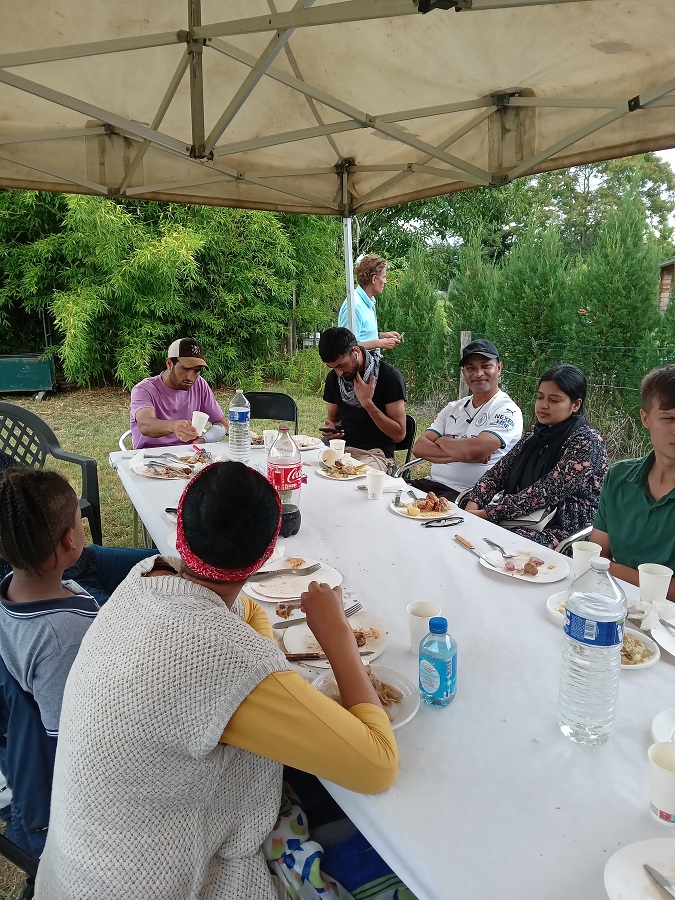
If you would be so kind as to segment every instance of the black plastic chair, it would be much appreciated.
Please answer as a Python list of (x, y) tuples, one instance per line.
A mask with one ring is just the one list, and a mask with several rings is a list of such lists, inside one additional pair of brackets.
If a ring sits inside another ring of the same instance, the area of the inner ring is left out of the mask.
[(404, 439), (395, 445), (395, 451), (407, 451), (403, 465), (407, 465), (411, 458), (412, 452), (412, 448), (415, 442), (417, 425), (416, 426), (416, 421), (412, 415), (406, 413), (406, 434)]
[(0, 834), (0, 855), (25, 873), (27, 878), (19, 900), (31, 900), (34, 896), (34, 880), (37, 874), (38, 860), (30, 856), (10, 840), (3, 835), (5, 834)]
[(88, 519), (92, 542), (102, 546), (102, 532), (97, 465), (94, 459), (66, 451), (62, 448), (54, 432), (40, 417), (20, 406), (0, 400), (0, 451), (21, 465), (38, 469), (44, 468), (47, 456), (79, 466), (82, 474), (82, 496), (79, 502), (82, 517)]
[(246, 395), (251, 407), (251, 419), (263, 419), (292, 422), (294, 426), (294, 433), (298, 434), (299, 427), (298, 420), (298, 408), (296, 402), (291, 396), (281, 392), (259, 391), (246, 391)]

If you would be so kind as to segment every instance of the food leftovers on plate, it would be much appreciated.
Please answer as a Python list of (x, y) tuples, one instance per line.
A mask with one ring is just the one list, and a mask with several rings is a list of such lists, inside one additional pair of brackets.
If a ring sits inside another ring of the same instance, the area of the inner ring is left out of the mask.
[(305, 562), (304, 558), (287, 557), (286, 560), (292, 569), (296, 569), (300, 568)]
[(434, 492), (429, 492), (425, 497), (409, 504), (405, 507), (407, 514), (412, 517), (433, 517), (441, 515), (447, 512), (451, 509), (451, 503), (446, 497), (437, 497)]
[(621, 665), (639, 665), (645, 663), (654, 655), (652, 650), (646, 646), (644, 642), (629, 632), (625, 632), (623, 642), (621, 653)]
[(256, 446), (260, 446), (264, 445), (264, 436), (255, 432), (251, 430), (250, 433), (250, 440), (252, 445)]
[(190, 455), (179, 456), (178, 458), (183, 462), (187, 464), (194, 465), (200, 463), (204, 464), (213, 461), (213, 458), (210, 452), (204, 449), (201, 449)]
[(305, 435), (301, 435), (292, 435), (292, 439), (296, 444), (299, 449), (312, 449), (321, 446), (322, 442), (317, 438), (312, 437)]
[(361, 628), (352, 629), (356, 640), (357, 645), (360, 649), (366, 646), (368, 638), (372, 638), (375, 640), (379, 639), (380, 635), (378, 631), (372, 627), (367, 629)]
[(282, 619), (288, 619), (292, 615), (294, 611), (301, 609), (302, 605), (300, 600), (294, 601), (280, 602), (276, 607), (275, 611), (277, 616)]
[(146, 474), (151, 477), (163, 479), (189, 478), (192, 474), (192, 468), (187, 466), (183, 467), (179, 467), (175, 465), (166, 465), (161, 467), (157, 465), (146, 469)]
[[(367, 673), (382, 705), (391, 719), (391, 712), (389, 708), (403, 699), (404, 694), (395, 687), (377, 678), (372, 671), (370, 666), (365, 666)], [(325, 694), (338, 703), (342, 702), (337, 684), (333, 678), (325, 686)]]
[[(540, 568), (544, 566), (545, 562), (541, 559), (535, 556), (526, 556), (521, 554), (513, 559), (503, 561), (503, 567), (506, 571), (532, 576), (537, 576)], [(555, 569), (554, 565), (548, 565), (546, 569)]]
[(351, 477), (355, 475), (365, 475), (367, 472), (367, 466), (357, 464), (351, 461), (345, 463), (341, 460), (336, 460), (331, 467), (325, 469), (327, 475), (333, 478), (340, 479)]

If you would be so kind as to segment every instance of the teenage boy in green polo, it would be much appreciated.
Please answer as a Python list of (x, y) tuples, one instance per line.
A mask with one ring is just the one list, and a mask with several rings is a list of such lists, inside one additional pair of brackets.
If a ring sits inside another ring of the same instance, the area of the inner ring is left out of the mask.
[[(609, 572), (627, 582), (638, 586), (638, 565), (642, 563), (659, 563), (675, 570), (675, 363), (652, 370), (643, 380), (641, 386), (641, 417), (643, 425), (649, 430), (653, 449), (646, 457), (618, 462), (610, 468), (605, 478), (590, 540), (602, 545), (602, 555), (612, 560)], [(675, 602), (675, 579), (671, 579), (668, 599)]]

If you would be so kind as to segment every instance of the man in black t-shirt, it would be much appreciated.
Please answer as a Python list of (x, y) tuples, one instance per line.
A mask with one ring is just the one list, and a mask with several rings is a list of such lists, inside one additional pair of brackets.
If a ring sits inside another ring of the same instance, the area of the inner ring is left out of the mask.
[(393, 467), (395, 445), (404, 439), (406, 433), (405, 384), (400, 371), (359, 345), (353, 333), (347, 329), (334, 327), (322, 332), (319, 343), (319, 352), (322, 359), (331, 370), (326, 379), (323, 398), (328, 405), (326, 428), (335, 430), (329, 437), (345, 437), (348, 452), (360, 461), (386, 471)]

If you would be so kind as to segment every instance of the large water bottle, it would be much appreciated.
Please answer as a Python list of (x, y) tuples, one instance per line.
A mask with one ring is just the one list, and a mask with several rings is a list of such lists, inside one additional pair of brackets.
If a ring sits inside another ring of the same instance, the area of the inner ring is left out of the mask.
[(278, 436), (269, 451), (267, 464), (268, 480), (278, 490), (282, 508), (281, 537), (291, 537), (299, 531), (301, 520), (299, 505), (300, 490), (302, 478), (302, 465), (300, 451), (290, 435), (288, 426), (280, 426)]
[(559, 722), (562, 733), (574, 742), (591, 745), (600, 744), (607, 740), (613, 728), (615, 707), (618, 693), (624, 625), (626, 613), (626, 598), (621, 588), (609, 572), (610, 560), (598, 557), (591, 560), (591, 568), (576, 579), (570, 587), (566, 603), (563, 652), (559, 694)]
[(439, 616), (429, 619), (430, 633), (421, 641), (419, 653), (419, 688), (421, 700), (430, 705), (445, 707), (454, 699), (456, 692), (457, 662), (457, 644), (447, 632), (447, 619)]
[(229, 405), (229, 453), (230, 459), (248, 464), (250, 456), (250, 404), (241, 389), (237, 388), (235, 395)]

